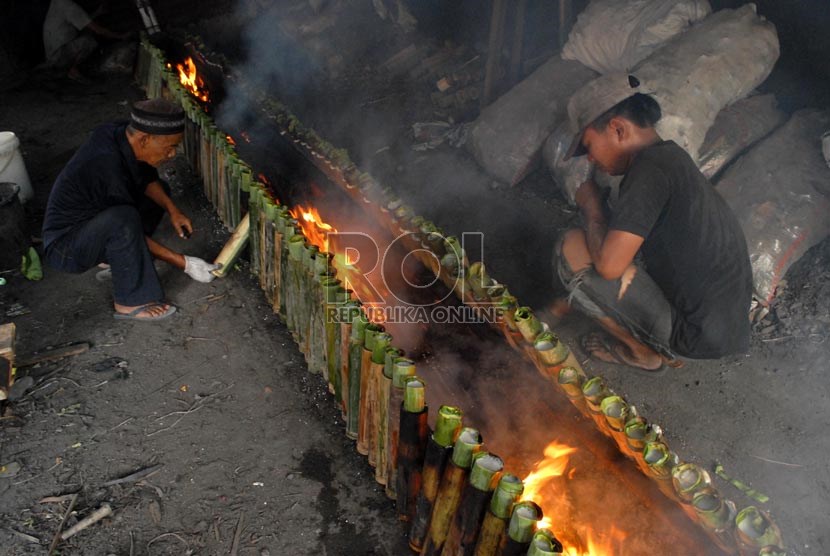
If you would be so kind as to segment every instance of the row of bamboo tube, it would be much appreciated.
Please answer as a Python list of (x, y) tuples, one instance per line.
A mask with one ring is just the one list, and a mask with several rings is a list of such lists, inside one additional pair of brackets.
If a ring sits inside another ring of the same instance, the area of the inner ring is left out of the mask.
[[(478, 430), (462, 426), (461, 410), (451, 406), (440, 407), (433, 432), (428, 429), (424, 381), (416, 375), (415, 363), (405, 357), (382, 326), (369, 321), (359, 301), (340, 283), (330, 255), (309, 244), (288, 208), (279, 204), (265, 185), (254, 179), (252, 169), (239, 159), (223, 133), (166, 68), (164, 54), (144, 40), (136, 73), (148, 92), (181, 101), (188, 118), (184, 143), (185, 155), (204, 180), (204, 190), (227, 226), (249, 225), (251, 267), (275, 312), (283, 319), (305, 357), (310, 372), (323, 375), (342, 415), (346, 433), (375, 470), (375, 478), (395, 502), (400, 520), (410, 524), (410, 547), (424, 555), (559, 554), (563, 548), (550, 529), (535, 530), (543, 512), (533, 501), (521, 501), (522, 480), (504, 471), (501, 458), (484, 450)], [(767, 513), (751, 505), (740, 511), (714, 487), (707, 471), (693, 463), (685, 463), (670, 449), (658, 426), (647, 422), (626, 400), (612, 391), (601, 377), (588, 377), (563, 342), (526, 307), (521, 307), (505, 287), (489, 277), (482, 263), (469, 264), (457, 238), (447, 237), (433, 224), (416, 215), (364, 173), (345, 187), (368, 203), (379, 191), (385, 199), (381, 214), (393, 231), (406, 235), (407, 241), (434, 254), (421, 259), (468, 305), (483, 310), (496, 306), (503, 317), (499, 325), (508, 342), (532, 361), (541, 373), (557, 386), (581, 413), (592, 420), (667, 496), (677, 501), (726, 554), (784, 554), (780, 531)], [(349, 179), (334, 164), (323, 165), (336, 171), (334, 181)], [(300, 150), (314, 148), (304, 141), (294, 140)], [(246, 204), (248, 212), (245, 218), (240, 217)]]

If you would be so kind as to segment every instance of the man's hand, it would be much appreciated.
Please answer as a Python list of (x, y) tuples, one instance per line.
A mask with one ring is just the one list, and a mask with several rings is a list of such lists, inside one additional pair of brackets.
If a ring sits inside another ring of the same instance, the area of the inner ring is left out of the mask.
[(205, 283), (211, 282), (215, 277), (212, 273), (212, 271), (219, 269), (222, 265), (210, 263), (199, 258), (185, 255), (185, 267), (184, 272), (197, 281)]
[(170, 211), (170, 218), (173, 226), (177, 234), (182, 238), (189, 238), (193, 230), (191, 220), (177, 209)]

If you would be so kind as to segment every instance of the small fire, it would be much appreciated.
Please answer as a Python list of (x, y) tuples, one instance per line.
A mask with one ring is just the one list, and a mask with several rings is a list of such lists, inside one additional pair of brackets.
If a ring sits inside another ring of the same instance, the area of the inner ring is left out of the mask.
[(525, 490), (522, 498), (526, 500), (532, 500), (544, 508), (544, 505), (540, 502), (542, 491), (546, 489), (550, 481), (555, 477), (562, 476), (567, 468), (569, 461), (569, 455), (577, 450), (575, 448), (553, 441), (544, 449), (544, 458), (536, 464), (534, 469), (524, 480)]
[(196, 97), (204, 102), (208, 102), (209, 98), (209, 93), (204, 87), (204, 80), (197, 74), (197, 70), (192, 57), (187, 57), (183, 64), (177, 64), (177, 68), (179, 73), (181, 83)]
[(316, 246), (323, 252), (329, 252), (328, 233), (337, 231), (334, 227), (324, 222), (318, 211), (315, 207), (298, 205), (289, 211), (292, 217), (298, 221), (306, 238), (311, 244)]
[(226, 139), (228, 142), (230, 144), (235, 146), (236, 144), (236, 142), (231, 135), (226, 135)]
[(264, 173), (259, 173), (258, 176), (259, 179), (262, 183), (270, 186), (271, 184), (270, 180), (267, 177)]

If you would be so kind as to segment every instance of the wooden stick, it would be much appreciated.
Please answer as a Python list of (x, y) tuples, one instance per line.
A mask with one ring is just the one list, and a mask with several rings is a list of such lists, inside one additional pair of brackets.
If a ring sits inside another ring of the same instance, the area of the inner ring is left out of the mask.
[(230, 556), (237, 556), (241, 535), (243, 528), (244, 516), (244, 512), (240, 511), (238, 521), (235, 532), (231, 549)]
[(49, 547), (47, 554), (47, 556), (51, 556), (56, 548), (61, 538), (61, 532), (65, 524), (75, 505), (80, 493), (80, 491), (73, 495), (69, 504), (68, 508), (63, 517)]
[(19, 357), (15, 366), (18, 368), (28, 367), (39, 363), (58, 360), (67, 357), (78, 355), (84, 353), (89, 350), (90, 344), (85, 342), (81, 342), (65, 346), (46, 350), (42, 352), (29, 355), (24, 355)]
[(250, 235), (250, 215), (246, 214), (214, 261), (215, 264), (222, 264), (220, 268), (211, 273), (218, 277), (225, 277), (235, 261), (246, 246)]
[(60, 535), (61, 540), (66, 540), (83, 530), (112, 514), (112, 510), (109, 504), (104, 503), (101, 507), (86, 518), (80, 521), (74, 526)]

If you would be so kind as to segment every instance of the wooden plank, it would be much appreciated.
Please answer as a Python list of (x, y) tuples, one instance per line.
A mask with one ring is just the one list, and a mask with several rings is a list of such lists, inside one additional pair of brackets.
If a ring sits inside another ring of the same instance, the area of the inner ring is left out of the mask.
[(43, 351), (35, 354), (21, 356), (18, 361), (17, 367), (21, 368), (31, 366), (39, 363), (58, 360), (64, 358), (81, 354), (89, 350), (90, 346), (87, 342), (82, 342)]

